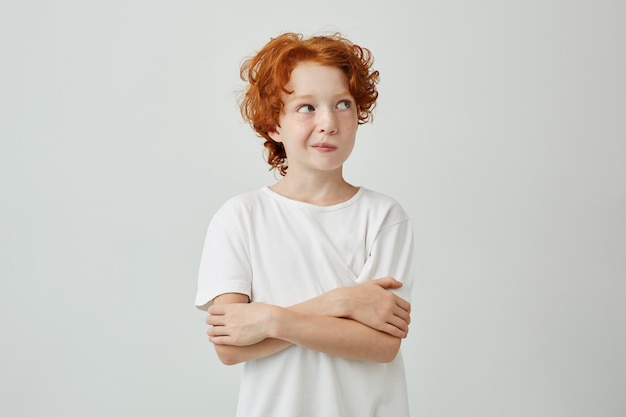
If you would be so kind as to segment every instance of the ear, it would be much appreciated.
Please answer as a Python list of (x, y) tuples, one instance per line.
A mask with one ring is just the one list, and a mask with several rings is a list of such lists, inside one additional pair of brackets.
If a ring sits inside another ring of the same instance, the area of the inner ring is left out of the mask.
[(281, 143), (282, 141), (282, 139), (280, 133), (278, 132), (278, 128), (275, 129), (275, 130), (268, 132), (267, 133), (270, 138), (276, 142)]

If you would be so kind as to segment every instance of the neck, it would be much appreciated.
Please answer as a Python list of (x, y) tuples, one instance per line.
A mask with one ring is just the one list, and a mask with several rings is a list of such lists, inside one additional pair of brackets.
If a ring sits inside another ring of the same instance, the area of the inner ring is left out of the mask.
[(288, 171), (286, 176), (277, 183), (270, 187), (275, 192), (293, 200), (300, 201), (321, 206), (328, 206), (337, 204), (349, 200), (357, 192), (358, 188), (345, 181), (340, 171), (322, 175), (304, 176)]

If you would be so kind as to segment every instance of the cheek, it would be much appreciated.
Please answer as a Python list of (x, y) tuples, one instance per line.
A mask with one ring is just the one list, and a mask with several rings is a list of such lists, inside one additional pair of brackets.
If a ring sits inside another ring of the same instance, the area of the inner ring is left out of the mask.
[(354, 123), (355, 125), (358, 124), (358, 115), (356, 111), (353, 107), (352, 111), (342, 114), (342, 117), (345, 118), (346, 122)]
[(340, 118), (340, 122), (344, 128), (345, 129), (356, 130), (358, 126), (358, 119), (354, 116), (350, 115), (346, 115), (345, 117)]

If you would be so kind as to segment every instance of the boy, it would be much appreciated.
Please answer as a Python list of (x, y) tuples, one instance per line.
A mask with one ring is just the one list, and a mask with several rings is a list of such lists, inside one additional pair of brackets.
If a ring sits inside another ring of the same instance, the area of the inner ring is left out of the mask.
[(343, 177), (342, 168), (354, 146), (358, 125), (369, 121), (378, 95), (376, 85), (380, 74), (372, 69), (371, 53), (337, 34), (304, 39), (301, 35), (287, 33), (273, 39), (242, 66), (241, 77), (248, 85), (240, 104), (243, 117), (265, 141), (268, 163), (283, 176), (277, 184), (232, 198), (219, 209), (209, 225), (200, 267), (196, 306), (208, 310), (209, 338), (221, 360), (227, 364), (245, 362), (237, 415), (246, 417), (343, 416), (408, 417), (408, 402), (403, 362), (399, 349), (410, 322), (410, 295), (414, 271), (413, 236), (409, 218), (395, 200), (376, 192), (349, 184)]

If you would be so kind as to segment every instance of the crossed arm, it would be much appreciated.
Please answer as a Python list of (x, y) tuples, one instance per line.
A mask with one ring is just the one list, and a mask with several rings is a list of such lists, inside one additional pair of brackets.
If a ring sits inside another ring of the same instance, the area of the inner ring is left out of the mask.
[(376, 362), (388, 362), (394, 359), (398, 351), (402, 338), (406, 337), (410, 320), (410, 303), (387, 290), (401, 287), (402, 283), (390, 277), (385, 277), (354, 286), (338, 288), (306, 301), (286, 308), (257, 302), (248, 303), (247, 295), (230, 293), (216, 297), (206, 320), (210, 326), (207, 332), (221, 361), (228, 365), (269, 356), (295, 344), (314, 350), (349, 359)]

